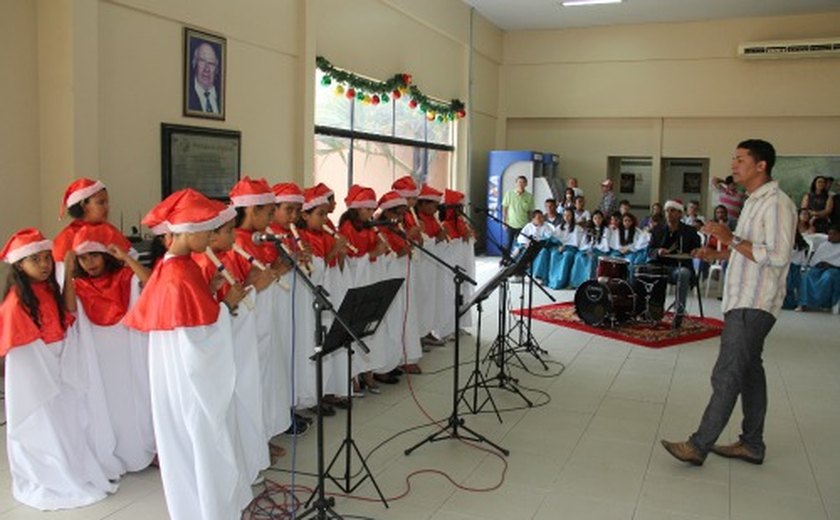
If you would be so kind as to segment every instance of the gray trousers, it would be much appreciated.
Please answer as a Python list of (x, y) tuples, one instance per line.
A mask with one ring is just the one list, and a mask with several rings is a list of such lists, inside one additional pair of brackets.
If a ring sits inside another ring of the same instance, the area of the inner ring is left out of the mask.
[(690, 441), (702, 455), (708, 453), (728, 422), (739, 395), (741, 396), (743, 415), (741, 442), (757, 457), (763, 458), (765, 451), (763, 437), (764, 423), (767, 407), (767, 395), (765, 374), (762, 359), (764, 340), (776, 321), (770, 313), (755, 309), (732, 309), (725, 314), (719, 355), (712, 373), (711, 380), (713, 393), (705, 410), (698, 430), (690, 437)]

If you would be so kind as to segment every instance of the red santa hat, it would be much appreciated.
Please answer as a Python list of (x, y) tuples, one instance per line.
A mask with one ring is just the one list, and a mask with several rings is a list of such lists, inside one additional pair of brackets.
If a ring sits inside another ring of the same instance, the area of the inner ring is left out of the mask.
[(318, 183), (314, 187), (319, 195), (323, 195), (325, 198), (334, 197), (334, 191), (329, 188), (326, 184), (322, 183)]
[(436, 202), (440, 204), (443, 196), (442, 192), (433, 188), (427, 184), (423, 184), (420, 191), (419, 195), (416, 197), (420, 200), (430, 200)]
[(28, 256), (44, 251), (51, 251), (53, 246), (52, 241), (45, 238), (41, 232), (35, 228), (26, 228), (20, 230), (12, 235), (0, 252), (0, 258), (9, 264), (13, 264), (23, 259)]
[(454, 190), (446, 189), (444, 192), (443, 203), (447, 206), (455, 206), (464, 204), (465, 195), (461, 192)]
[(672, 208), (680, 212), (684, 212), (684, 205), (680, 199), (671, 199), (665, 202), (664, 209), (666, 211)]
[(108, 246), (113, 245), (123, 246), (125, 239), (114, 226), (106, 224), (89, 224), (80, 228), (74, 236), (73, 241), (73, 249), (76, 254), (83, 254), (95, 252), (105, 253), (109, 253)]
[(275, 196), (269, 184), (263, 179), (252, 179), (246, 176), (234, 185), (230, 192), (230, 197), (232, 202), (235, 207), (246, 207), (270, 204), (275, 204)]
[(102, 190), (107, 188), (101, 181), (84, 178), (80, 178), (67, 186), (63, 198), (63, 203), (60, 209), (60, 218), (64, 216), (65, 209), (70, 207), (92, 196)]
[(140, 221), (156, 234), (210, 231), (218, 228), (222, 223), (220, 219), (220, 203), (211, 200), (195, 190), (188, 188), (173, 193), (156, 206)]
[(392, 184), (391, 188), (397, 192), (401, 196), (406, 198), (419, 196), (420, 190), (413, 178), (409, 174), (398, 179)]
[(401, 206), (407, 206), (407, 201), (397, 190), (393, 190), (386, 193), (379, 199), (378, 204), (379, 209), (384, 211), (390, 209)]
[(349, 188), (347, 197), (344, 200), (347, 208), (366, 208), (375, 209), (377, 206), (377, 202), (375, 193), (373, 189), (354, 184)]
[(236, 217), (236, 208), (233, 204), (225, 205), (224, 203), (211, 199), (211, 202), (219, 209), (218, 222), (219, 226), (223, 225)]
[(292, 182), (287, 183), (279, 183), (273, 186), (272, 190), (275, 196), (275, 202), (279, 204), (282, 203), (298, 203), (303, 204), (305, 201), (303, 190), (296, 184)]
[(304, 190), (304, 203), (302, 208), (304, 211), (308, 211), (320, 206), (330, 204), (321, 185), (320, 184)]

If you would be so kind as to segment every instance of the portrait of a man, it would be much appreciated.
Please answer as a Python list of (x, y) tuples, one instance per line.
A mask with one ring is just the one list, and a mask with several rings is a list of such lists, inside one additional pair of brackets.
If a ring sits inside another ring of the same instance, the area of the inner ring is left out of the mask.
[(225, 116), (225, 86), (226, 42), (224, 38), (194, 30), (189, 28), (185, 28), (184, 85), (184, 115), (223, 120)]

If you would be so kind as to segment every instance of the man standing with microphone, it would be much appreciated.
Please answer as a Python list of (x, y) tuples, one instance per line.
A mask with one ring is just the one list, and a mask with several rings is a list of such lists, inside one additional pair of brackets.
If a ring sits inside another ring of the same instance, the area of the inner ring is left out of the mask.
[[(766, 456), (763, 434), (767, 403), (766, 382), (762, 359), (764, 341), (779, 314), (784, 297), (796, 222), (796, 207), (770, 175), (777, 155), (772, 145), (764, 140), (750, 139), (738, 144), (731, 166), (735, 182), (745, 188), (749, 196), (745, 203), (735, 233), (731, 232), (726, 224), (711, 222), (704, 225), (701, 231), (714, 236), (723, 244), (728, 244), (728, 250), (720, 251), (706, 247), (695, 250), (695, 256), (709, 262), (728, 259), (723, 298), (724, 328), (722, 332), (720, 350), (711, 378), (713, 392), (696, 432), (685, 442), (661, 441), (666, 450), (678, 460), (700, 466), (710, 451), (724, 457), (740, 459), (753, 464), (761, 464)], [(714, 445), (727, 423), (740, 394), (743, 411), (742, 431), (738, 441), (731, 445)]]

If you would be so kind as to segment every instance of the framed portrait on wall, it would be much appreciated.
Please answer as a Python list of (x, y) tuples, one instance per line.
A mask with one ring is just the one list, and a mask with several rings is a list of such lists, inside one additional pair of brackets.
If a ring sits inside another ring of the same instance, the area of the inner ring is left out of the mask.
[(702, 181), (702, 172), (684, 172), (683, 177), (683, 193), (701, 193)]
[(184, 45), (183, 80), (184, 91), (183, 102), (183, 114), (187, 116), (221, 120), (225, 120), (226, 68), (226, 38), (189, 28), (184, 28)]
[(636, 178), (635, 174), (631, 173), (621, 173), (620, 178), (619, 192), (622, 193), (633, 194), (635, 191), (635, 186)]

